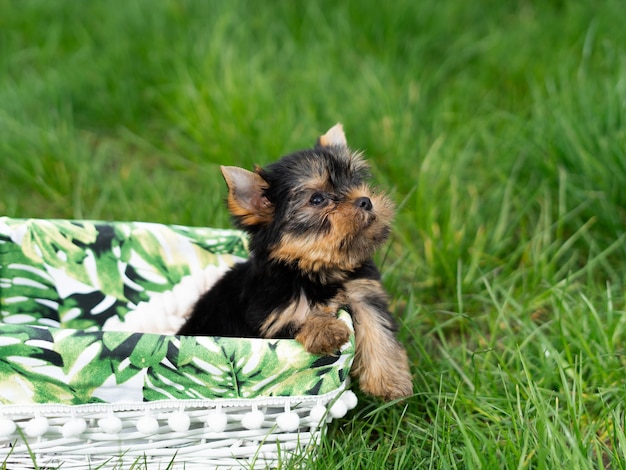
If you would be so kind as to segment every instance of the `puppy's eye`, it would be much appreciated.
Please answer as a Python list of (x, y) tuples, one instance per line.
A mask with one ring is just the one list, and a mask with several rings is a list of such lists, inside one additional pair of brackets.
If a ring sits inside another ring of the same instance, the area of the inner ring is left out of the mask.
[(326, 198), (323, 194), (319, 193), (314, 193), (311, 197), (309, 201), (310, 204), (314, 206), (318, 206), (323, 204), (326, 200)]

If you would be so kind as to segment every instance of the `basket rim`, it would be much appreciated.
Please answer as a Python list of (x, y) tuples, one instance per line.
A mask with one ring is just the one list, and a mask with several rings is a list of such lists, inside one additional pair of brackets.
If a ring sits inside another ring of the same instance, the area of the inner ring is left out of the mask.
[(37, 404), (0, 404), (0, 416), (8, 417), (12, 415), (82, 415), (132, 411), (181, 411), (186, 409), (197, 408), (217, 409), (222, 408), (280, 406), (293, 406), (299, 404), (325, 404), (335, 399), (348, 389), (348, 380), (345, 380), (338, 388), (324, 394), (316, 395), (283, 396), (229, 399), (218, 398), (214, 399), (164, 400), (141, 402), (100, 403), (75, 405), (55, 403)]

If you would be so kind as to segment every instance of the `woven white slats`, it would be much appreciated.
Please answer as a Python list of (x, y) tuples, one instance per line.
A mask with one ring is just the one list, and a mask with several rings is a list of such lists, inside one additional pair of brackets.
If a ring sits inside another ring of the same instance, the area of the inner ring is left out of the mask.
[[(276, 466), (280, 460), (307, 452), (327, 422), (356, 405), (353, 392), (345, 391), (340, 395), (332, 394), (318, 399), (292, 403), (288, 398), (268, 405), (252, 401), (249, 405), (221, 407), (165, 408), (146, 404), (144, 409), (125, 411), (102, 411), (98, 413), (69, 413), (41, 415), (16, 414), (2, 419), (15, 423), (15, 432), (0, 438), (0, 452), (8, 468), (34, 468), (34, 465), (67, 468), (87, 468), (115, 462), (126, 464), (137, 462), (156, 463), (167, 466), (171, 461), (185, 468), (208, 468), (212, 466), (262, 468)], [(225, 423), (217, 433), (211, 425), (217, 411), (225, 417)], [(33, 423), (41, 426), (41, 434), (32, 431)], [(176, 420), (189, 425), (184, 430)], [(327, 412), (319, 414), (322, 407)], [(258, 418), (255, 423), (250, 416)], [(31, 435), (25, 436), (27, 429)]]

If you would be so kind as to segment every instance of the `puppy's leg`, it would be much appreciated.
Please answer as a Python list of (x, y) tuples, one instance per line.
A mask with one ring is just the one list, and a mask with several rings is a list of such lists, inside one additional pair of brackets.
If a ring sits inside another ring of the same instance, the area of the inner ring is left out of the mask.
[(295, 339), (302, 344), (309, 353), (329, 355), (336, 353), (348, 340), (351, 332), (347, 325), (341, 320), (337, 319), (336, 315), (337, 311), (340, 306), (339, 302), (332, 301), (326, 305), (314, 306), (300, 327)]
[(327, 302), (321, 303), (313, 303), (302, 293), (285, 307), (277, 308), (265, 319), (260, 328), (261, 335), (266, 338), (281, 337), (293, 337), (302, 344), (308, 352), (315, 354), (331, 355), (337, 352), (348, 340), (351, 332), (346, 323), (338, 319), (336, 315), (340, 306), (345, 305), (345, 297), (341, 292)]
[(406, 352), (396, 338), (395, 333), (397, 328), (388, 310), (388, 302), (386, 293), (378, 280), (368, 279), (357, 279), (346, 283), (346, 291), (354, 322), (356, 345), (356, 352), (352, 372), (359, 380), (360, 387), (364, 392), (388, 400), (410, 396), (413, 392), (412, 381)]

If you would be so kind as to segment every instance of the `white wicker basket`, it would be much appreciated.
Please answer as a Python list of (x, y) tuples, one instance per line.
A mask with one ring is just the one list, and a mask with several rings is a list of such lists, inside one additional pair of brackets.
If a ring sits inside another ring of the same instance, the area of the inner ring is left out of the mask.
[(325, 424), (333, 418), (343, 417), (348, 409), (356, 404), (354, 395), (350, 391), (338, 392), (319, 397), (244, 400), (238, 403), (218, 400), (161, 402), (148, 404), (95, 405), (73, 406), (53, 405), (6, 407), (0, 423), (3, 444), (1, 454), (8, 469), (33, 468), (56, 468), (126, 468), (137, 462), (147, 464), (147, 468), (164, 468), (173, 462), (169, 468), (202, 469), (222, 466), (226, 467), (265, 468), (278, 466), (280, 461), (310, 452)]
[[(336, 358), (308, 355), (295, 340), (178, 337), (166, 334), (169, 327), (175, 331), (179, 322), (157, 321), (151, 333), (102, 331), (102, 324), (134, 325), (129, 319), (142, 308), (151, 317), (157, 317), (151, 306), (167, 304), (172, 312), (186, 309), (193, 295), (178, 297), (170, 293), (207, 266), (232, 263), (232, 255), (245, 255), (246, 241), (240, 232), (139, 223), (0, 219), (0, 299), (3, 317), (0, 326), (0, 459), (8, 469), (31, 468), (127, 468), (135, 462), (149, 468), (271, 468), (290, 458), (309, 458), (320, 434), (331, 419), (341, 417), (357, 404), (355, 395), (346, 388), (354, 351), (354, 337)], [(339, 316), (351, 326), (349, 314), (341, 312)]]

